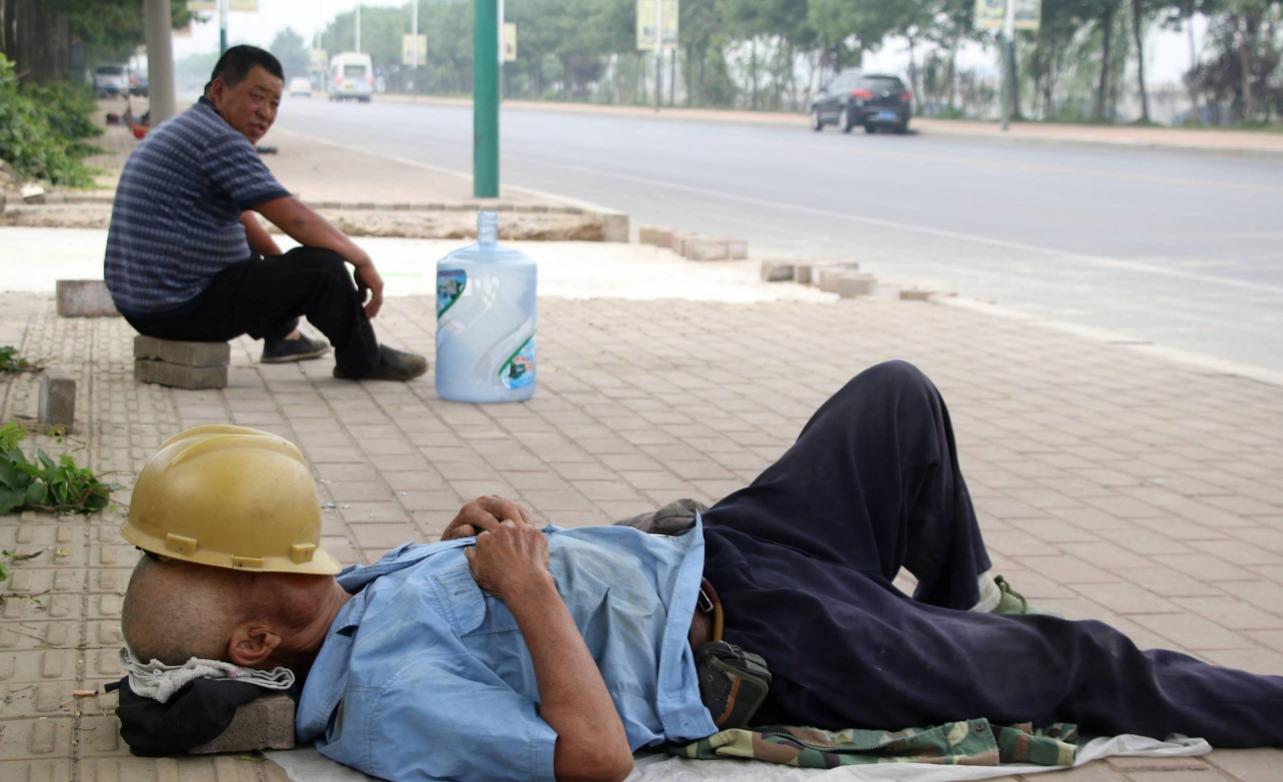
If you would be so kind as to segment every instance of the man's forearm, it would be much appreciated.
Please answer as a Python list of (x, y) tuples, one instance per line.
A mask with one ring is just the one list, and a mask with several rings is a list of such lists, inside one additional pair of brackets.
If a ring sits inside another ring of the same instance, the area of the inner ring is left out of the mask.
[(256, 210), (285, 233), (304, 246), (316, 247), (333, 250), (358, 269), (369, 262), (369, 256), (352, 242), (346, 235), (305, 204), (290, 195), (261, 204)]
[(603, 679), (550, 576), (542, 577), (517, 594), (508, 595), (506, 601), (516, 620), (532, 656), (540, 697), (540, 715), (558, 734), (554, 762), (558, 780), (592, 780), (623, 779), (632, 769), (632, 758), (625, 731)]
[(242, 212), (241, 221), (245, 229), (247, 241), (253, 251), (264, 256), (274, 256), (282, 254), (275, 241), (259, 222), (255, 214), (251, 211)]

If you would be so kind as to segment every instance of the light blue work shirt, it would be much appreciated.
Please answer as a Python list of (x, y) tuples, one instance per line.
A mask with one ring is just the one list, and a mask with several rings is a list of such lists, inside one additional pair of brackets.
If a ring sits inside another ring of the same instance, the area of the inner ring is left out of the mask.
[[(313, 741), (322, 754), (374, 776), (395, 780), (554, 780), (555, 731), (539, 716), (539, 692), (530, 653), (507, 606), (478, 588), (463, 552), (472, 537), (432, 544), (404, 544), (373, 565), (346, 568), (337, 579), (352, 595), (336, 617), (305, 684), (295, 720), (300, 740)], [(693, 657), (687, 639), (702, 574), (705, 547), (699, 519), (691, 531), (679, 536), (652, 535), (624, 525), (570, 529), (548, 526), (550, 568), (559, 592), (602, 675), (634, 750), (668, 741), (686, 742), (715, 733), (717, 728), (700, 700)]]

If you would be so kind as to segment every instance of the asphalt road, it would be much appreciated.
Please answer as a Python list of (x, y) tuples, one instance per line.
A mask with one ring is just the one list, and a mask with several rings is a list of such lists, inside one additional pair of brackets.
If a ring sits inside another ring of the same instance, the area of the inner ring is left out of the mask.
[[(1034, 315), (1236, 362), (1283, 371), (1283, 157), (1219, 155), (1195, 152), (910, 135), (812, 133), (801, 116), (795, 128), (505, 108), (501, 118), (501, 181), (604, 204), (631, 214), (635, 223), (747, 238), (754, 256), (856, 260), (883, 279), (936, 285)], [(471, 108), (390, 103), (354, 104), (298, 99), (284, 105), (277, 126), (369, 152), (464, 172), (471, 169)]]

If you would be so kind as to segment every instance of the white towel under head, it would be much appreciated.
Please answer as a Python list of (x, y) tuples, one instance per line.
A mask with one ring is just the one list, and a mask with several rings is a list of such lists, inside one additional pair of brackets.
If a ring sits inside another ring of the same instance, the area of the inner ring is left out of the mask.
[(165, 703), (180, 689), (193, 680), (202, 678), (231, 680), (248, 683), (270, 690), (286, 690), (293, 686), (296, 677), (289, 668), (277, 667), (269, 671), (246, 668), (227, 662), (193, 657), (181, 666), (166, 665), (155, 659), (144, 665), (127, 646), (120, 650), (120, 659), (127, 671), (130, 688), (135, 694)]

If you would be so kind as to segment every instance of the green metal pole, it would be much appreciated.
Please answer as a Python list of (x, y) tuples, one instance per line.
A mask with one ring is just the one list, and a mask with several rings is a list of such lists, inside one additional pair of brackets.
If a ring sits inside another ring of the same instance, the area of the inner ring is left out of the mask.
[(226, 52), (227, 48), (228, 8), (228, 4), (229, 0), (219, 0), (218, 6), (219, 10), (220, 36), (220, 55)]
[(480, 198), (497, 198), (499, 194), (499, 131), (498, 0), (474, 0), (474, 153), (473, 157), (474, 177), (474, 196)]

